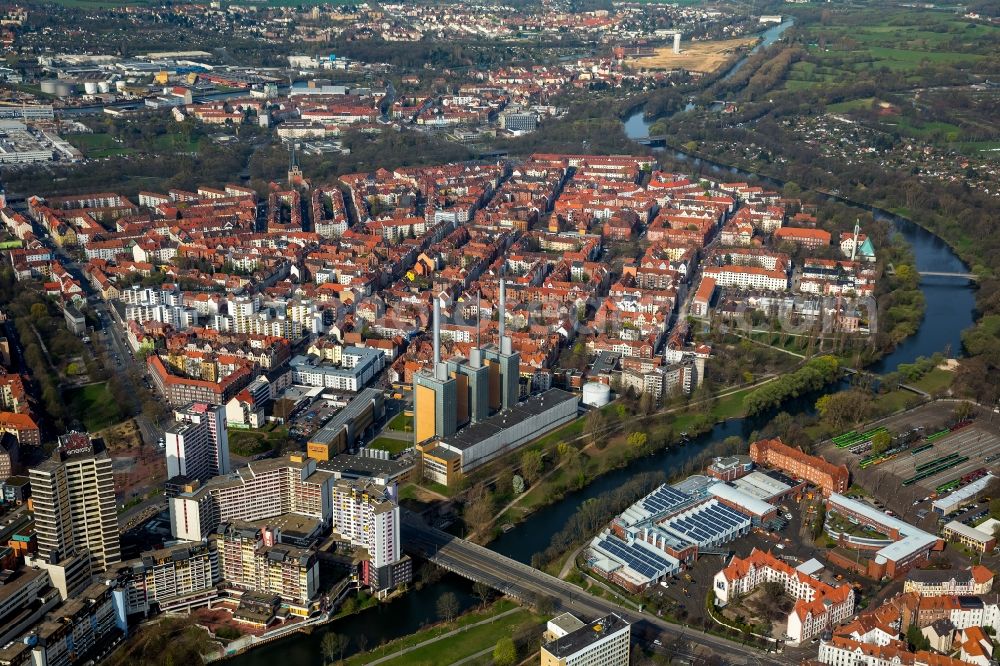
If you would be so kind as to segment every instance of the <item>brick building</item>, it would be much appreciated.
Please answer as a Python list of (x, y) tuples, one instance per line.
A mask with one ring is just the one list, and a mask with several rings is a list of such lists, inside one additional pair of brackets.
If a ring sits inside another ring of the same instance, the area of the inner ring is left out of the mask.
[(837, 466), (820, 457), (809, 455), (800, 450), (784, 444), (780, 438), (757, 440), (750, 445), (750, 456), (754, 463), (779, 469), (793, 476), (807, 481), (821, 488), (824, 494), (828, 496), (833, 492), (842, 493), (849, 488), (849, 472), (846, 465)]

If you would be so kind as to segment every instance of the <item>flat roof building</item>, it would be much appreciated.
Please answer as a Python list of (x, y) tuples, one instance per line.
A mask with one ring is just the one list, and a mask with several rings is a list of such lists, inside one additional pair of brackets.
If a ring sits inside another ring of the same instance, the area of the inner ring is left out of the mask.
[[(631, 624), (618, 615), (613, 613), (569, 631), (541, 646), (541, 666), (628, 666), (629, 662)], [(563, 621), (560, 626), (567, 623)]]
[(987, 473), (986, 475), (954, 491), (943, 497), (937, 499), (932, 502), (932, 510), (939, 515), (946, 515), (960, 508), (964, 505), (972, 502), (997, 478), (991, 473)]
[(307, 453), (310, 457), (320, 461), (328, 461), (346, 451), (355, 448), (368, 437), (384, 416), (384, 394), (380, 389), (366, 388), (330, 419), (324, 427), (311, 436), (307, 444)]
[[(885, 535), (891, 543), (875, 551), (874, 559), (870, 560), (865, 574), (875, 579), (881, 579), (884, 575), (891, 578), (901, 575), (911, 568), (925, 561), (929, 553), (938, 543), (937, 537), (897, 518), (888, 515), (866, 503), (833, 492), (827, 500), (827, 511), (839, 514), (848, 521), (870, 527)], [(868, 545), (861, 541), (857, 544), (852, 544), (850, 535), (845, 535), (840, 541), (850, 546), (864, 548)]]
[(319, 461), (318, 469), (331, 473), (338, 479), (362, 479), (369, 478), (385, 485), (392, 483), (402, 484), (408, 481), (415, 466), (417, 456), (412, 452), (385, 458), (367, 454), (372, 452), (368, 449), (363, 449), (356, 455), (340, 454), (328, 460)]
[[(580, 397), (560, 389), (549, 389), (477, 423), (472, 424), (449, 436), (437, 439), (417, 447), (425, 457), (453, 461), (457, 458), (459, 471), (464, 475), (477, 467), (576, 418)], [(449, 470), (439, 470), (425, 465), (424, 473), (436, 481), (447, 484)]]

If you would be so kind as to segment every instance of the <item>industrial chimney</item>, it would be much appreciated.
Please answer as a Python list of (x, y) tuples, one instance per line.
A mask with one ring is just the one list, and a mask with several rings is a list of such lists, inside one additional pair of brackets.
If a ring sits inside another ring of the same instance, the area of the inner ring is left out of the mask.
[(433, 319), (432, 323), (433, 347), (433, 371), (436, 376), (441, 362), (440, 345), (440, 306), (438, 296), (433, 296)]

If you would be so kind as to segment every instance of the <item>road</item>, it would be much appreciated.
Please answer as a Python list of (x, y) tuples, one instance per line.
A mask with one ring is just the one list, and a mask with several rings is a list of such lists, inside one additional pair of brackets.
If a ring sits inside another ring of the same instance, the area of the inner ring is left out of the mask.
[[(135, 358), (123, 332), (115, 321), (110, 311), (110, 306), (101, 300), (93, 304), (94, 309), (102, 318), (102, 331), (106, 345), (116, 364), (112, 371), (124, 373), (130, 364), (138, 371), (140, 375), (145, 374), (145, 367), (141, 360)], [(159, 424), (149, 419), (142, 411), (142, 405), (136, 393), (131, 393), (131, 398), (133, 405), (136, 422), (142, 434), (144, 442), (150, 446), (154, 446), (163, 435), (163, 430)]]
[[(402, 520), (402, 540), (408, 550), (468, 579), (486, 584), (503, 593), (528, 602), (543, 597), (552, 597), (556, 610), (572, 612), (586, 619), (593, 619), (613, 612), (632, 622), (634, 638), (650, 646), (676, 644), (685, 640), (707, 647), (730, 664), (787, 664), (792, 662), (780, 655), (766, 654), (738, 643), (669, 623), (657, 617), (625, 608), (613, 602), (592, 595), (571, 584), (490, 550), (428, 526), (417, 517), (407, 513)], [(675, 656), (697, 659), (703, 655), (674, 651)]]
[[(115, 365), (108, 370), (122, 375), (131, 364), (141, 375), (145, 373), (145, 367), (141, 360), (135, 358), (122, 332), (110, 313), (110, 307), (95, 290), (85, 274), (82, 266), (61, 248), (52, 243), (50, 235), (40, 236), (60, 262), (79, 282), (87, 295), (93, 309), (101, 318), (102, 325), (100, 330), (93, 333), (102, 335)], [(141, 390), (129, 393), (133, 413), (145, 443), (154, 447), (163, 435), (163, 429), (156, 423), (152, 421), (142, 413)]]

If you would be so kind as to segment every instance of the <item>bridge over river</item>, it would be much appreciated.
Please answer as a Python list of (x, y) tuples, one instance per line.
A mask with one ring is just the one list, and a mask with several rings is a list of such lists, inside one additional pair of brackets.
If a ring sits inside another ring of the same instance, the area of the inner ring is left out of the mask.
[(568, 611), (588, 620), (614, 612), (632, 622), (634, 638), (649, 644), (658, 639), (663, 646), (684, 645), (671, 650), (673, 656), (695, 660), (702, 656), (695, 653), (694, 646), (704, 645), (723, 658), (726, 664), (782, 665), (797, 662), (790, 654), (767, 654), (739, 643), (667, 622), (655, 616), (626, 608), (606, 599), (592, 595), (574, 585), (486, 548), (426, 525), (417, 515), (403, 511), (401, 537), (406, 551), (424, 558), (445, 569), (475, 582), (484, 584), (506, 595), (528, 602), (544, 597), (551, 598), (556, 611)]

